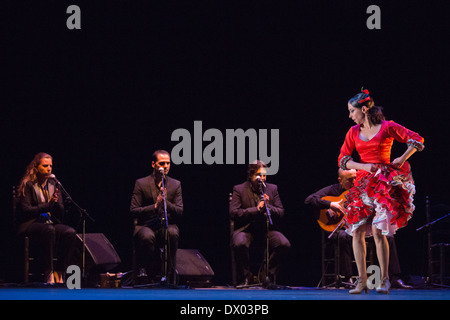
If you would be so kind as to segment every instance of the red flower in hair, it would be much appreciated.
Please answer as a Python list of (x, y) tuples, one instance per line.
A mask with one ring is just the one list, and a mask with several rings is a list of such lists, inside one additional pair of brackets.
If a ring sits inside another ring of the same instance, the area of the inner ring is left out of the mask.
[(368, 97), (367, 97), (364, 99), (358, 101), (359, 104), (369, 100), (371, 99), (369, 95)]
[(359, 104), (369, 100), (371, 99), (369, 95), (369, 91), (367, 89), (363, 89), (365, 90), (362, 90), (362, 94), (363, 93), (367, 95), (367, 97), (363, 99), (358, 101)]

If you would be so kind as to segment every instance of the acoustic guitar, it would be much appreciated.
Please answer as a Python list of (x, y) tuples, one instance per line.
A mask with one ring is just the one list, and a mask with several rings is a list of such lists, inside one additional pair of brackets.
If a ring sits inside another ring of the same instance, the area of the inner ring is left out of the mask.
[[(330, 211), (334, 211), (330, 209), (322, 209), (317, 220), (318, 223), (320, 227), (324, 230), (328, 232), (334, 232), (337, 227), (343, 220), (345, 216), (345, 215), (339, 212), (333, 217), (332, 217), (327, 213)], [(333, 202), (338, 202), (341, 200), (345, 200), (345, 196), (348, 192), (348, 190), (336, 197), (332, 196), (321, 197), (322, 200), (327, 200)]]

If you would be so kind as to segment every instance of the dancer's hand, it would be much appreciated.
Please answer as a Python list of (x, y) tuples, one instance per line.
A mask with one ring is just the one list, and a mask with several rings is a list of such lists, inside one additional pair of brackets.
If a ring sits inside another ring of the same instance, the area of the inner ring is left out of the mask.
[(364, 164), (364, 169), (362, 170), (368, 171), (366, 172), (372, 173), (377, 171), (377, 169), (376, 165), (371, 163), (366, 163), (368, 164)]
[(391, 164), (396, 168), (401, 168), (403, 165), (405, 161), (403, 158), (404, 157), (399, 157), (395, 159), (394, 159)]

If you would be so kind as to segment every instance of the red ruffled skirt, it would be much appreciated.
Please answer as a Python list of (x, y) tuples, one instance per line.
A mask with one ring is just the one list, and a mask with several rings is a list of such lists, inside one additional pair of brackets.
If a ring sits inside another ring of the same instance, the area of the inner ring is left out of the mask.
[(348, 192), (344, 204), (346, 211), (346, 232), (352, 235), (354, 230), (360, 227), (366, 227), (366, 235), (372, 235), (372, 230), (371, 226), (374, 225), (381, 230), (383, 235), (391, 235), (395, 233), (397, 229), (404, 227), (412, 216), (414, 210), (413, 197), (415, 190), (414, 181), (412, 177), (410, 164), (406, 161), (400, 169), (395, 168), (390, 164), (376, 164), (378, 169), (374, 174), (360, 169), (357, 173), (355, 184)]

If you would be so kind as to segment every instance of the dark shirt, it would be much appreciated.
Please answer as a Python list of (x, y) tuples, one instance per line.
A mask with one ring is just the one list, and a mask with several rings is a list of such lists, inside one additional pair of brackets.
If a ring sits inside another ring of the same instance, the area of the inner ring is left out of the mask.
[[(152, 174), (148, 176), (137, 180), (136, 181), (131, 200), (130, 211), (137, 220), (137, 224), (150, 226), (156, 228), (156, 225), (161, 226), (160, 221), (164, 214), (164, 206), (161, 202), (160, 206), (156, 206), (157, 197), (160, 192), (159, 186), (155, 180), (154, 175)], [(181, 217), (183, 212), (183, 204), (181, 182), (166, 175), (166, 182), (165, 186), (167, 190), (166, 203), (167, 207), (168, 223), (171, 224), (176, 224)]]
[[(329, 209), (330, 207), (331, 201), (321, 199), (324, 198), (322, 197), (331, 196), (336, 197), (341, 195), (345, 190), (342, 188), (340, 183), (338, 183), (325, 187), (310, 195), (305, 199), (305, 204), (310, 204), (314, 206), (315, 208), (320, 210), (325, 209)], [(318, 212), (315, 213), (318, 214)]]
[[(241, 229), (240, 232), (248, 227), (258, 225), (253, 229), (260, 229), (264, 230), (264, 226), (266, 221), (264, 213), (265, 209), (262, 212), (258, 211), (257, 206), (261, 198), (260, 194), (254, 191), (250, 182), (248, 181), (233, 187), (233, 194), (229, 206), (229, 211), (231, 219), (234, 221), (236, 230)], [(266, 183), (266, 187), (264, 193), (268, 195), (267, 205), (270, 212), (273, 223), (270, 228), (277, 231), (280, 227), (279, 225), (284, 215), (284, 209), (278, 192), (278, 188), (275, 184)]]
[(18, 229), (19, 233), (25, 231), (32, 223), (37, 222), (44, 223), (50, 220), (42, 214), (46, 214), (51, 218), (51, 223), (62, 223), (64, 212), (64, 205), (63, 198), (60, 194), (56, 203), (47, 202), (48, 200), (54, 193), (56, 189), (55, 183), (49, 180), (44, 191), (40, 186), (29, 181), (25, 184), (23, 195), (20, 196), (17, 209), (16, 221), (18, 224)]

